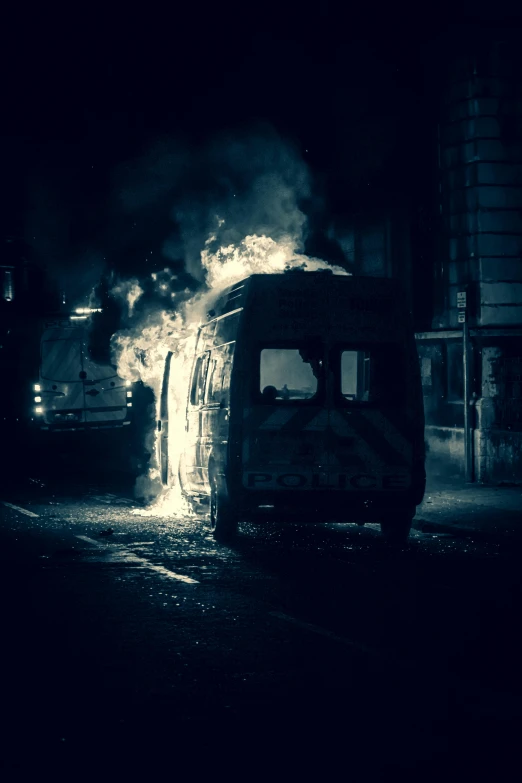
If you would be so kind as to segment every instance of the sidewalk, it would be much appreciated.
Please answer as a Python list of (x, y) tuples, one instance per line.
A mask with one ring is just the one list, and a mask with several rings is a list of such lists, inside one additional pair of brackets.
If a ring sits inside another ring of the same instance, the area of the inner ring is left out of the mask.
[(463, 478), (444, 478), (439, 475), (431, 473), (428, 467), (427, 487), (423, 503), (417, 509), (417, 513), (412, 527), (423, 532), (445, 533), (505, 543), (516, 537), (522, 544), (522, 485), (517, 487), (496, 485), (466, 484)]

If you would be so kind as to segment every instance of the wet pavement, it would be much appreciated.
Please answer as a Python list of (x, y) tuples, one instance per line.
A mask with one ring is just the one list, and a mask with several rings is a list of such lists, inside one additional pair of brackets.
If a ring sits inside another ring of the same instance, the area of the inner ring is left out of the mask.
[[(133, 769), (140, 759), (184, 773), (217, 763), (220, 770), (246, 762), (251, 773), (265, 764), (283, 774), (283, 765), (310, 773), (314, 763), (323, 777), (336, 767), (379, 779), (399, 771), (423, 780), (455, 779), (490, 768), (501, 779), (515, 755), (521, 723), (520, 641), (520, 543), (414, 530), (406, 547), (392, 548), (381, 539), (377, 526), (324, 526), (266, 523), (242, 525), (236, 541), (227, 547), (212, 540), (205, 514), (177, 519), (142, 514), (143, 507), (133, 499), (131, 478), (114, 474), (54, 476), (27, 476), (3, 486), (0, 498), (3, 605), (3, 710), (8, 719), (3, 736), (2, 764), (7, 768), (72, 769), (68, 766), (115, 763), (119, 770)], [(490, 507), (491, 516), (504, 512)]]

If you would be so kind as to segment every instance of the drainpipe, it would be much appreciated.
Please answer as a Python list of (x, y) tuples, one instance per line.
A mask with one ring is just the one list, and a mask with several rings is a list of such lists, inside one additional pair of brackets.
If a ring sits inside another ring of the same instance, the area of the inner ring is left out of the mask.
[(472, 356), (469, 332), (468, 314), (469, 310), (469, 287), (467, 286), (457, 292), (458, 323), (462, 323), (463, 347), (463, 399), (464, 421), (464, 443), (465, 465), (465, 482), (470, 483), (474, 482), (472, 425), (471, 416), (472, 412), (471, 407), (471, 368)]

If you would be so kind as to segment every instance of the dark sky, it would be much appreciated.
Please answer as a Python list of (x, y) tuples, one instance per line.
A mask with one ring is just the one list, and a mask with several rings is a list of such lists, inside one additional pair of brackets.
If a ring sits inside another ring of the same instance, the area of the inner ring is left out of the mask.
[[(128, 243), (121, 244), (114, 235), (138, 229), (136, 215), (120, 215), (115, 205), (115, 192), (127, 167), (133, 168), (159, 140), (165, 146), (170, 139), (181, 158), (189, 147), (191, 159), (221, 133), (242, 139), (261, 123), (269, 122), (311, 167), (314, 192), (320, 194), (322, 214), (349, 211), (366, 201), (393, 200), (398, 192), (407, 199), (428, 162), (435, 105), (427, 96), (431, 88), (426, 52), (441, 29), (419, 13), (417, 18), (378, 17), (369, 7), (364, 18), (323, 2), (312, 11), (306, 5), (263, 4), (255, 6), (195, 6), (192, 11), (174, 5), (169, 13), (140, 6), (134, 17), (127, 8), (117, 17), (84, 7), (53, 18), (30, 16), (3, 28), (3, 163), (4, 177), (2, 221), (4, 234), (23, 234), (49, 269), (78, 280), (77, 290), (88, 285), (107, 261), (124, 272)], [(164, 231), (163, 222), (176, 204), (170, 203), (143, 227), (142, 235), (156, 248)]]

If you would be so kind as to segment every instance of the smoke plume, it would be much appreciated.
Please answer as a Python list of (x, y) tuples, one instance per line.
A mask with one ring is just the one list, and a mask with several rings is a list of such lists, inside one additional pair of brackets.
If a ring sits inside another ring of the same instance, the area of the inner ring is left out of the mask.
[(311, 194), (310, 174), (294, 145), (283, 139), (269, 126), (262, 126), (248, 133), (228, 134), (210, 143), (199, 146), (164, 140), (158, 142), (140, 158), (118, 169), (115, 175), (115, 210), (127, 218), (130, 229), (127, 241), (118, 253), (118, 268), (125, 273), (125, 250), (137, 238), (139, 246), (146, 235), (149, 239), (150, 249), (141, 260), (141, 270), (145, 265), (158, 272), (159, 265), (168, 266), (176, 273), (184, 271), (200, 282), (204, 282), (205, 274), (200, 254), (211, 236), (214, 244), (209, 250), (236, 244), (249, 235), (269, 236), (276, 241), (284, 237), (291, 237), (297, 251), (302, 250), (306, 236), (306, 219), (303, 208)]

